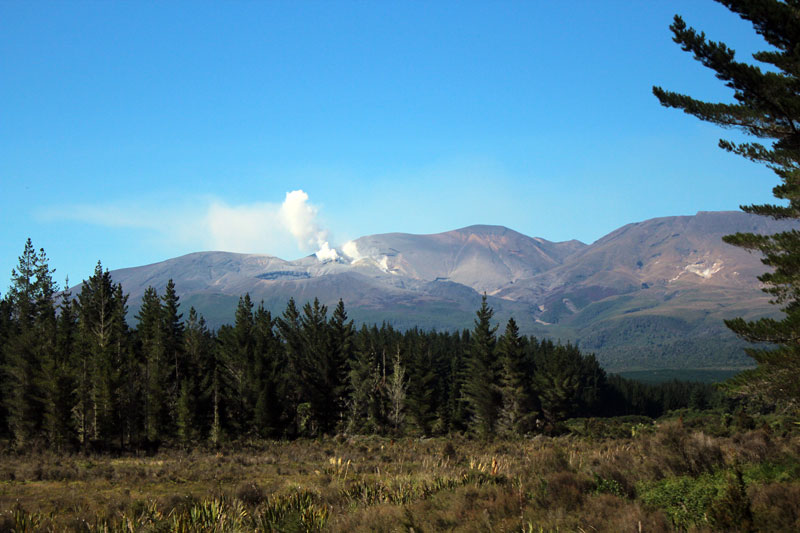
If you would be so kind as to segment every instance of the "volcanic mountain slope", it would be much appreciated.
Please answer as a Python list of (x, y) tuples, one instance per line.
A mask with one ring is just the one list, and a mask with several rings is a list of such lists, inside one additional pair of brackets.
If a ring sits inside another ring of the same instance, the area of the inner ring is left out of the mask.
[(470, 287), (479, 292), (492, 292), (517, 280), (530, 278), (563, 263), (564, 259), (587, 246), (576, 240), (560, 243), (555, 243), (542, 239), (529, 237), (502, 226), (477, 225), (434, 235), (417, 235), (397, 233), (367, 236), (348, 243), (342, 249), (356, 266), (365, 263), (377, 265), (385, 271), (399, 276), (428, 281), (451, 281)]
[(281, 313), (290, 297), (301, 304), (316, 297), (331, 306), (342, 297), (352, 318), (367, 323), (388, 321), (399, 327), (470, 328), (482, 293), (486, 293), (500, 323), (513, 316), (525, 332), (579, 343), (611, 368), (717, 367), (747, 364), (740, 343), (725, 329), (722, 320), (736, 315), (755, 316), (776, 312), (760, 289), (756, 276), (766, 270), (757, 256), (721, 242), (721, 236), (741, 231), (768, 233), (787, 229), (789, 224), (736, 212), (702, 212), (692, 216), (658, 218), (624, 226), (589, 245), (574, 241), (556, 243), (526, 236), (501, 226), (475, 226), (433, 235), (395, 233), (362, 237), (340, 247), (338, 260), (321, 262), (314, 255), (290, 262), (273, 256), (216, 252), (195, 253), (151, 265), (112, 271), (112, 276), (129, 294), (132, 316), (147, 285), (161, 290), (173, 278), (184, 308), (193, 305), (215, 326), (230, 322), (239, 297), (246, 293), (275, 313)]

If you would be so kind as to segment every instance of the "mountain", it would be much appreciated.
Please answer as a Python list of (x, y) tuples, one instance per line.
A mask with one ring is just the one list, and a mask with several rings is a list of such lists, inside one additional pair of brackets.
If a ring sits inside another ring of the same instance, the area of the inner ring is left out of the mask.
[(788, 224), (738, 212), (700, 212), (693, 216), (663, 217), (625, 225), (589, 245), (577, 241), (555, 242), (527, 236), (502, 226), (478, 225), (432, 235), (395, 233), (367, 236), (343, 244), (335, 261), (320, 261), (313, 255), (292, 262), (268, 255), (209, 252), (194, 253), (155, 264), (112, 271), (111, 275), (130, 295), (131, 315), (135, 315), (146, 286), (162, 289), (173, 278), (184, 308), (194, 306), (215, 326), (231, 321), (238, 298), (247, 292), (256, 303), (260, 301), (275, 314), (281, 313), (290, 297), (301, 304), (316, 297), (330, 307), (343, 298), (350, 316), (360, 323), (389, 322), (400, 328), (417, 326), (441, 329), (470, 328), (482, 294), (486, 293), (500, 323), (513, 316), (524, 332), (578, 343), (585, 350), (595, 352), (602, 363), (612, 369), (703, 367), (738, 367), (749, 363), (742, 351), (743, 344), (724, 328), (723, 318), (776, 314), (755, 277), (765, 270), (758, 256), (723, 243), (721, 236), (738, 232), (772, 233), (792, 227)]

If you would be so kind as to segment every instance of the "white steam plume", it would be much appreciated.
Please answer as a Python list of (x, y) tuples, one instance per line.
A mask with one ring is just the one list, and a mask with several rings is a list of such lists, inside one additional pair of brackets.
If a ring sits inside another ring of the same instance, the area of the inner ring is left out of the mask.
[(315, 247), (319, 249), (315, 254), (320, 261), (335, 260), (340, 256), (336, 250), (330, 247), (328, 240), (329, 236), (328, 231), (319, 226), (317, 221), (318, 209), (312, 205), (308, 203), (308, 194), (301, 190), (296, 190), (287, 193), (284, 201), (279, 210), (279, 215), (283, 224), (295, 238), (301, 248)]
[(321, 261), (340, 259), (339, 253), (329, 245), (329, 233), (318, 222), (318, 209), (308, 202), (308, 195), (302, 190), (287, 192), (283, 203), (255, 202), (244, 204), (229, 204), (222, 200), (211, 197), (155, 208), (134, 203), (119, 202), (102, 205), (87, 204), (58, 207), (40, 210), (36, 215), (44, 221), (70, 220), (116, 228), (136, 228), (146, 230), (159, 237), (172, 249), (176, 246), (243, 253), (273, 253), (277, 248), (285, 252), (296, 244), (302, 251), (316, 250), (315, 255)]

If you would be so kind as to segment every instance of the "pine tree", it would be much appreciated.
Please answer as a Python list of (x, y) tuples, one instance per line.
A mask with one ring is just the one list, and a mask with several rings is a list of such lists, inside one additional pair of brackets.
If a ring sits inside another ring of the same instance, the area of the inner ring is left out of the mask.
[(315, 299), (313, 303), (306, 303), (300, 316), (302, 347), (300, 357), (294, 362), (301, 385), (301, 400), (310, 404), (312, 420), (312, 434), (315, 429), (322, 433), (327, 433), (333, 429), (338, 420), (337, 394), (341, 384), (338, 378), (339, 374), (336, 361), (331, 358), (330, 347), (330, 336), (327, 315), (327, 307)]
[(8, 388), (6, 368), (6, 352), (8, 348), (13, 326), (12, 315), (12, 306), (6, 294), (0, 301), (0, 438), (4, 438), (9, 436), (8, 420), (8, 408), (7, 403)]
[(145, 289), (140, 309), (136, 317), (138, 321), (137, 331), (141, 347), (142, 402), (143, 410), (144, 437), (151, 442), (159, 442), (164, 435), (167, 416), (166, 379), (168, 364), (164, 345), (163, 312), (161, 301), (155, 289), (149, 286)]
[(193, 410), (195, 406), (195, 400), (191, 385), (188, 379), (184, 379), (181, 384), (180, 392), (176, 404), (176, 425), (178, 441), (184, 448), (188, 448), (192, 442), (196, 440), (197, 436), (194, 421)]
[(377, 429), (369, 420), (370, 405), (373, 400), (380, 382), (379, 373), (375, 373), (377, 368), (376, 351), (373, 338), (365, 324), (355, 337), (355, 344), (354, 357), (349, 366), (348, 379), (349, 387), (347, 431), (352, 433), (373, 432)]
[[(177, 414), (178, 437), (186, 445), (208, 433), (210, 425), (211, 399), (207, 394), (203, 394), (203, 387), (204, 377), (212, 373), (213, 365), (213, 339), (206, 325), (204, 318), (192, 307), (189, 311), (185, 327), (184, 339), (185, 371), (182, 376), (181, 393)], [(186, 412), (181, 410), (181, 401), (188, 402), (195, 401)], [(183, 387), (187, 389), (184, 394)]]
[(532, 428), (532, 421), (535, 416), (530, 395), (529, 377), (525, 367), (525, 343), (524, 338), (520, 336), (518, 326), (511, 317), (507, 323), (505, 331), (498, 343), (498, 353), (501, 366), (500, 374), (501, 398), (501, 407), (499, 415), (499, 431), (507, 435), (522, 435)]
[(349, 321), (343, 301), (340, 299), (329, 321), (328, 357), (329, 361), (328, 374), (325, 379), (331, 384), (331, 389), (335, 410), (333, 414), (334, 422), (343, 424), (348, 392), (349, 383), (347, 377), (349, 367), (353, 357), (353, 347), (354, 329), (353, 322)]
[(78, 365), (78, 415), (79, 437), (86, 448), (93, 440), (98, 446), (108, 447), (113, 438), (123, 434), (121, 394), (123, 383), (126, 377), (123, 371), (126, 365), (124, 358), (127, 351), (127, 346), (125, 317), (127, 296), (123, 295), (121, 286), (113, 284), (110, 274), (98, 261), (93, 276), (83, 282), (78, 298), (78, 306), (80, 347)]
[(12, 328), (8, 343), (5, 347), (4, 385), (8, 424), (16, 447), (21, 448), (44, 436), (47, 379), (44, 373), (49, 366), (48, 361), (55, 348), (55, 315), (53, 299), (56, 289), (46, 255), (41, 248), (38, 255), (29, 238), (16, 269), (12, 270), (12, 283), (9, 293), (9, 300), (11, 304)]
[(432, 336), (421, 334), (416, 328), (407, 332), (404, 339), (408, 380), (406, 403), (406, 410), (410, 423), (420, 432), (424, 435), (431, 435), (436, 417), (437, 403), (437, 393), (435, 367), (435, 363), (430, 343), (426, 341)]
[[(654, 86), (653, 91), (663, 106), (680, 109), (703, 120), (725, 127), (736, 128), (754, 137), (771, 141), (768, 146), (760, 142), (736, 143), (721, 139), (720, 148), (768, 166), (781, 179), (772, 194), (784, 204), (741, 206), (744, 211), (777, 219), (800, 220), (800, 90), (800, 4), (795, 0), (717, 0), (751, 24), (772, 49), (754, 53), (753, 58), (767, 67), (763, 70), (756, 64), (735, 61), (735, 52), (724, 43), (708, 41), (704, 35), (691, 28), (677, 14), (672, 25), (673, 40), (733, 90), (734, 103), (709, 103)], [(767, 285), (765, 291), (773, 296), (773, 303), (780, 305), (785, 317), (779, 319), (763, 318), (752, 322), (739, 318), (725, 322), (737, 335), (751, 342), (772, 344), (778, 348), (748, 349), (747, 353), (759, 364), (755, 370), (744, 373), (733, 384), (740, 392), (795, 406), (800, 402), (800, 382), (796, 378), (800, 368), (800, 346), (796, 340), (800, 335), (800, 231), (791, 230), (767, 236), (740, 232), (724, 238), (727, 243), (763, 254), (762, 262), (774, 269), (758, 278)]]
[(170, 367), (166, 374), (165, 379), (167, 410), (170, 416), (170, 429), (175, 426), (177, 416), (176, 411), (178, 398), (181, 394), (182, 378), (185, 371), (185, 365), (183, 356), (184, 340), (184, 325), (182, 321), (182, 315), (179, 311), (180, 305), (173, 280), (169, 279), (162, 297), (162, 316), (163, 344), (165, 360), (165, 366)]
[(298, 423), (296, 415), (301, 400), (303, 384), (300, 375), (301, 362), (303, 355), (303, 344), (300, 327), (300, 315), (293, 298), (290, 298), (282, 315), (276, 321), (277, 329), (283, 344), (287, 362), (287, 402), (286, 406), (296, 430)]
[[(56, 450), (63, 451), (71, 447), (78, 440), (72, 412), (77, 405), (75, 372), (78, 331), (77, 317), (71, 292), (66, 289), (61, 295), (57, 325), (57, 334), (54, 351), (47, 361), (45, 373), (45, 431), (49, 441)], [(69, 286), (68, 278), (65, 283), (65, 287)]]
[(390, 407), (389, 418), (395, 433), (400, 434), (403, 428), (405, 419), (405, 408), (408, 385), (405, 370), (402, 364), (399, 345), (396, 354), (393, 359), (392, 372), (391, 376), (387, 385), (387, 393)]
[(252, 376), (252, 387), (255, 400), (254, 417), (253, 421), (256, 433), (263, 437), (277, 437), (282, 432), (286, 417), (286, 407), (284, 399), (286, 394), (285, 374), (286, 362), (282, 346), (274, 330), (275, 323), (269, 311), (265, 310), (262, 302), (254, 314), (253, 338), (254, 346), (254, 362)]
[(466, 366), (466, 373), (462, 391), (472, 418), (470, 425), (471, 429), (484, 438), (492, 436), (496, 427), (500, 403), (500, 399), (498, 383), (498, 367), (496, 357), (496, 334), (497, 326), (492, 326), (490, 322), (493, 316), (493, 309), (488, 306), (486, 295), (484, 295), (474, 323)]

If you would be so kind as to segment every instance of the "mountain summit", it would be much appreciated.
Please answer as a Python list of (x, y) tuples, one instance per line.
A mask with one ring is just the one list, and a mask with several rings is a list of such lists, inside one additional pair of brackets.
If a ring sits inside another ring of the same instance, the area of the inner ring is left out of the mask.
[(722, 242), (721, 236), (738, 232), (771, 233), (786, 229), (788, 224), (738, 212), (700, 212), (693, 216), (662, 217), (625, 225), (589, 245), (577, 241), (555, 242), (527, 236), (503, 226), (477, 225), (431, 235), (393, 233), (365, 236), (338, 247), (336, 260), (321, 261), (313, 255), (292, 262), (268, 255), (209, 252), (193, 253), (154, 264), (112, 271), (111, 276), (129, 293), (131, 310), (135, 313), (146, 286), (160, 290), (173, 278), (184, 307), (194, 306), (214, 325), (231, 322), (237, 301), (245, 293), (278, 315), (290, 297), (301, 303), (316, 298), (331, 306), (342, 298), (352, 318), (368, 323), (388, 321), (400, 328), (418, 326), (448, 329), (469, 328), (482, 294), (487, 294), (500, 322), (513, 315), (523, 331), (537, 335), (577, 342), (586, 350), (595, 351), (602, 362), (613, 369), (676, 366), (735, 366), (748, 363), (740, 343), (722, 324), (723, 318), (774, 313), (755, 276), (765, 271), (758, 257)]

